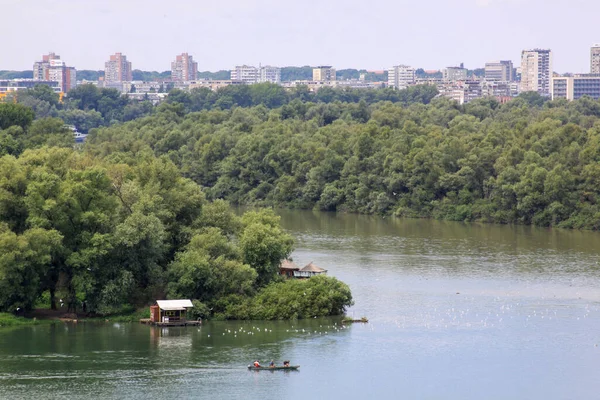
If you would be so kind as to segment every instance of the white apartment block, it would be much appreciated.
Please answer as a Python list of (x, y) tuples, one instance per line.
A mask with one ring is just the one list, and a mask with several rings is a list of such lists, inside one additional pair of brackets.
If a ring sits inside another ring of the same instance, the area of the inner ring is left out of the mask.
[(251, 66), (243, 65), (241, 66), (236, 66), (231, 72), (231, 80), (235, 81), (239, 81), (243, 82), (247, 84), (253, 84), (258, 82), (260, 76), (258, 68)]
[(576, 100), (584, 96), (588, 96), (595, 100), (600, 99), (600, 74), (575, 74), (574, 76), (566, 77), (552, 77), (552, 89), (551, 94), (553, 100), (561, 98), (569, 100)]
[(552, 68), (552, 52), (548, 49), (534, 49), (532, 50), (523, 50), (521, 60), (521, 86), (520, 91), (523, 92), (533, 91), (545, 96), (550, 96), (551, 92)]
[(485, 78), (487, 81), (504, 82), (510, 82), (514, 80), (513, 67), (512, 61), (507, 60), (505, 61), (499, 61), (489, 62), (485, 64)]
[(330, 66), (318, 66), (313, 69), (313, 81), (318, 82), (331, 82), (336, 81), (336, 70)]
[(595, 74), (600, 74), (600, 44), (596, 44), (591, 47), (590, 54), (590, 73)]
[(448, 67), (444, 69), (443, 74), (443, 80), (448, 82), (463, 81), (467, 81), (467, 69), (462, 66), (462, 63), (460, 67)]
[(281, 68), (277, 67), (269, 66), (261, 66), (259, 70), (259, 77), (258, 82), (268, 82), (276, 84), (281, 84)]
[(415, 69), (409, 66), (403, 65), (398, 65), (393, 67), (388, 70), (388, 86), (393, 87), (397, 89), (404, 89), (411, 85), (415, 83), (416, 77), (415, 73)]

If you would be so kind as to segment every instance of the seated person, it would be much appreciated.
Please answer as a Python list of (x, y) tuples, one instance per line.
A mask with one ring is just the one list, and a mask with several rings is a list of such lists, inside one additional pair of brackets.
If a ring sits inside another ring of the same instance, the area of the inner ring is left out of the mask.
[(284, 361), (283, 366), (285, 367), (289, 367), (290, 362), (288, 361)]
[(273, 360), (272, 359), (269, 365), (270, 368), (271, 366), (271, 368), (275, 367), (275, 364)]
[(260, 367), (260, 364), (258, 360), (253, 363), (254, 365), (254, 367)]

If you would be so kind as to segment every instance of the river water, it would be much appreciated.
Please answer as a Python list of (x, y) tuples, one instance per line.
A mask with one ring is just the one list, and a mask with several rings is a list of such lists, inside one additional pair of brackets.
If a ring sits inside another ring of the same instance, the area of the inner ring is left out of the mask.
[[(294, 261), (301, 266), (311, 261), (350, 285), (356, 303), (347, 313), (357, 318), (367, 316), (370, 322), (342, 328), (337, 318), (284, 322), (209, 322), (198, 328), (156, 328), (135, 324), (101, 323), (59, 324), (0, 330), (0, 397), (54, 399), (77, 398), (185, 398), (230, 399), (234, 398), (337, 399), (599, 399), (600, 391), (600, 234), (594, 233), (533, 228), (400, 219), (286, 210), (280, 212), (283, 226), (297, 238)], [(288, 359), (301, 366), (300, 371), (248, 371), (245, 366), (257, 358), (263, 363)]]

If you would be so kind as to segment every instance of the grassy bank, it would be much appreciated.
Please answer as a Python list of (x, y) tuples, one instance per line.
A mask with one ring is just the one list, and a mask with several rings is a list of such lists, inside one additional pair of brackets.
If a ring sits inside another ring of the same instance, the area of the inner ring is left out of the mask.
[(48, 322), (48, 320), (41, 320), (33, 318), (18, 317), (12, 314), (8, 313), (0, 313), (0, 327), (6, 327), (21, 326), (34, 325), (39, 324), (43, 322)]
[(84, 321), (99, 321), (122, 322), (139, 322), (140, 319), (146, 318), (150, 318), (150, 311), (148, 307), (144, 307), (143, 309), (133, 310), (125, 310), (121, 312), (115, 314), (104, 316), (98, 316), (86, 318), (83, 318)]

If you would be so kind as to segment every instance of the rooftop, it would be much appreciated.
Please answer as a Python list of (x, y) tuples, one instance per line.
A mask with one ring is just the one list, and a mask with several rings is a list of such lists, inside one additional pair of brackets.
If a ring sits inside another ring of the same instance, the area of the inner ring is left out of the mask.
[(311, 262), (300, 270), (300, 271), (307, 272), (314, 272), (321, 273), (319, 272), (324, 272), (328, 271), (316, 265), (311, 261)]
[(185, 299), (180, 300), (157, 300), (157, 305), (163, 310), (167, 310), (171, 311), (176, 310), (184, 310), (187, 308), (193, 308), (193, 304), (192, 304), (191, 300)]

